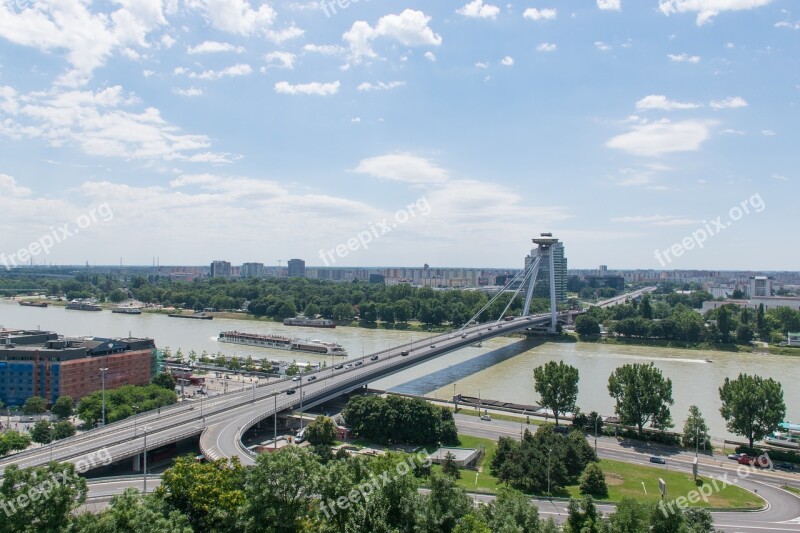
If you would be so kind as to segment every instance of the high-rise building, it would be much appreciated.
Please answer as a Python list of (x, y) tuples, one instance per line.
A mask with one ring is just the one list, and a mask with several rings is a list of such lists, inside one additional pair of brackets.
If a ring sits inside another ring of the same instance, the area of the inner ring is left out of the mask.
[(211, 263), (210, 268), (210, 277), (221, 277), (230, 278), (232, 273), (231, 263), (227, 261), (216, 260)]
[[(568, 292), (567, 285), (568, 281), (567, 272), (567, 259), (565, 255), (564, 245), (560, 242), (556, 242), (550, 248), (554, 260), (555, 278), (555, 285), (556, 301), (561, 302), (566, 301)], [(541, 261), (538, 279), (534, 291), (534, 297), (546, 298), (550, 298), (550, 266), (549, 261)], [(537, 252), (534, 249), (525, 259), (525, 268), (527, 269), (533, 260)]]
[(264, 264), (255, 262), (257, 263), (244, 263), (241, 268), (240, 272), (241, 278), (261, 278), (266, 277), (266, 268)]
[(749, 298), (763, 297), (767, 297), (771, 296), (771, 279), (765, 276), (755, 276), (750, 278)]
[(305, 261), (300, 259), (292, 259), (288, 261), (288, 278), (301, 277), (305, 277), (306, 273), (305, 270)]

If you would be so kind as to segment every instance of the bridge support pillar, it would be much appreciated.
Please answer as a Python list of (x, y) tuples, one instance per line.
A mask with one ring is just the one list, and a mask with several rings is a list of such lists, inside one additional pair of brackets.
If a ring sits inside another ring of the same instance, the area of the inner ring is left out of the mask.
[(135, 472), (140, 472), (143, 470), (142, 465), (142, 455), (140, 454), (136, 454), (132, 459), (132, 470)]

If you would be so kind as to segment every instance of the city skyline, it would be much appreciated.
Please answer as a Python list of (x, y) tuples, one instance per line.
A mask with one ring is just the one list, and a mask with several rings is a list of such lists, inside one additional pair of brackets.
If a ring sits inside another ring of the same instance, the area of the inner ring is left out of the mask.
[[(476, 0), (433, 5), (418, 0), (394, 3), (235, 2), (167, 2), (133, 0), (120, 4), (2, 3), (0, 18), (0, 195), (8, 199), (0, 226), (0, 252), (6, 258), (48, 238), (54, 244), (31, 255), (35, 264), (149, 264), (156, 255), (162, 264), (207, 264), (214, 255), (242, 265), (259, 249), (266, 266), (295, 257), (326, 266), (453, 265), (518, 269), (534, 235), (550, 230), (566, 244), (571, 267), (588, 268), (613, 260), (616, 269), (788, 270), (797, 261), (779, 230), (797, 218), (788, 199), (797, 192), (798, 14), (789, 0), (743, 0), (726, 7), (718, 2), (673, 0), (550, 2), (513, 5)], [(334, 250), (359, 238), (343, 257)]]

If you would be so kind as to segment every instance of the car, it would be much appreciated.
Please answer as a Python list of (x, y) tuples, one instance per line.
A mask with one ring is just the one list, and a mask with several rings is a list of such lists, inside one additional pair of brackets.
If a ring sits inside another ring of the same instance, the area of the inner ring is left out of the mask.
[(318, 378), (315, 376), (310, 376), (307, 381), (311, 382), (316, 380)]
[(401, 351), (400, 355), (403, 356), (407, 356), (409, 355), (409, 351)]
[(488, 326), (488, 330), (490, 331), (494, 328), (490, 326), (489, 328)]
[(796, 465), (795, 465), (791, 463), (783, 462), (779, 462), (781, 463), (775, 463), (774, 468), (791, 472), (794, 472), (796, 469)]
[(375, 361), (379, 359), (379, 356), (377, 355), (373, 355), (370, 359), (371, 361)]
[(741, 456), (745, 455), (747, 454), (739, 453), (732, 453), (734, 454), (729, 454), (727, 457), (732, 460), (738, 461), (739, 460)]
[(490, 421), (492, 420), (490, 415), (486, 414), (480, 416), (480, 419), (486, 421)]
[(559, 434), (566, 434), (570, 431), (569, 430), (566, 426), (557, 426), (553, 427), (553, 432)]
[(349, 364), (349, 363), (344, 366), (345, 369), (348, 369), (352, 368), (352, 364)]
[(428, 347), (432, 349), (436, 348), (436, 346), (437, 345), (433, 344)]
[(339, 365), (335, 365), (334, 368), (335, 369), (337, 370), (345, 368), (343, 364), (337, 364)]
[(651, 456), (649, 460), (652, 463), (661, 464), (666, 465), (667, 463), (666, 459), (664, 457), (658, 456)]
[(354, 366), (358, 367), (359, 366), (363, 365), (363, 361), (358, 361), (354, 363)]
[(738, 460), (738, 463), (742, 465), (752, 465), (756, 463), (757, 459), (757, 458), (744, 453), (743, 453)]
[(463, 334), (462, 333), (461, 338), (466, 338), (467, 336), (467, 334)]
[(495, 327), (500, 328), (502, 328), (502, 326), (503, 325), (499, 324)]
[(292, 381), (300, 381), (301, 379), (301, 377), (299, 376), (294, 376), (292, 379)]
[(287, 396), (288, 395), (292, 395), (296, 393), (296, 390), (294, 389), (290, 389), (286, 391)]

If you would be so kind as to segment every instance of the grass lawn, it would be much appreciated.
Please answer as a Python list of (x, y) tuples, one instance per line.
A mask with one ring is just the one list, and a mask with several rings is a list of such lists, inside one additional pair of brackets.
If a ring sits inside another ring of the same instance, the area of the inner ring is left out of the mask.
[[(698, 489), (690, 473), (671, 471), (664, 468), (635, 465), (618, 461), (602, 459), (599, 463), (605, 474), (609, 492), (607, 501), (619, 501), (624, 497), (631, 497), (640, 501), (657, 502), (660, 498), (658, 479), (662, 478), (667, 484), (667, 498), (675, 498), (681, 496), (688, 496), (689, 493)], [(743, 508), (754, 509), (762, 507), (764, 503), (762, 499), (750, 492), (735, 486), (729, 486), (719, 491), (713, 490), (706, 503), (701, 499), (695, 506), (717, 508)], [(582, 498), (577, 485), (565, 487), (570, 497)], [(710, 480), (699, 478), (704, 484), (709, 484)]]
[(788, 491), (800, 496), (800, 489), (793, 487), (784, 485), (782, 488)]

